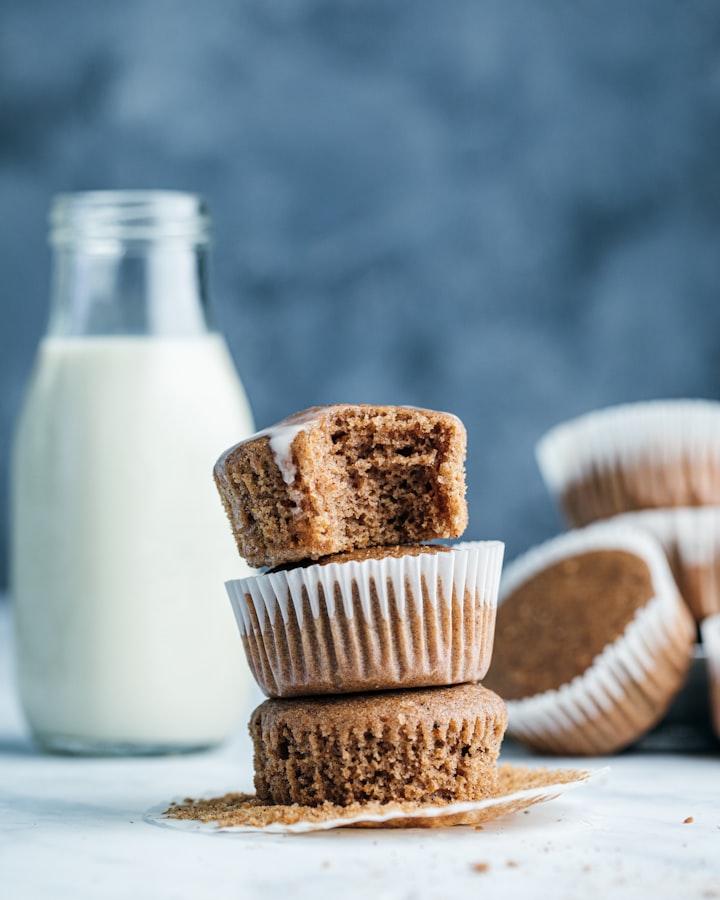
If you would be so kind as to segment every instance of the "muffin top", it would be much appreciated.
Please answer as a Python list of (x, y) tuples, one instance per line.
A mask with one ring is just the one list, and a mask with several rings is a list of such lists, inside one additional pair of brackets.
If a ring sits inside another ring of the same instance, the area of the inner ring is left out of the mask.
[(227, 450), (216, 463), (214, 475), (240, 554), (254, 567), (271, 567), (375, 547), (418, 543), (460, 537), (467, 524), (465, 473), (466, 433), (461, 421), (452, 414), (409, 407), (339, 404), (300, 411)]
[(470, 718), (490, 716), (504, 723), (506, 718), (505, 704), (497, 694), (479, 684), (465, 684), (446, 687), (435, 687), (412, 690), (394, 690), (342, 695), (267, 700), (256, 709), (252, 718), (253, 723), (263, 722), (266, 728), (279, 721), (294, 731), (315, 731), (321, 721), (324, 731), (344, 731), (349, 728), (365, 728), (374, 723), (381, 726), (385, 721), (395, 726), (407, 725), (409, 732), (422, 725), (430, 731), (438, 727), (437, 722), (447, 723), (454, 720), (459, 724)]

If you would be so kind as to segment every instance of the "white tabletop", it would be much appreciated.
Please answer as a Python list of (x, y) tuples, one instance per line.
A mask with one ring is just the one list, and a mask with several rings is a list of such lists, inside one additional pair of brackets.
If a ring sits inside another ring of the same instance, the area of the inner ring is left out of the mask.
[(608, 777), (526, 811), (486, 824), (482, 830), (467, 828), (395, 831), (350, 829), (306, 835), (190, 833), (153, 826), (142, 821), (145, 809), (176, 798), (252, 788), (249, 740), (245, 734), (218, 751), (184, 757), (110, 760), (37, 755), (26, 735), (13, 688), (9, 618), (5, 604), (0, 604), (0, 898), (171, 898), (357, 898), (517, 898), (720, 898), (720, 743), (698, 751), (703, 739), (688, 733), (687, 752), (634, 751), (605, 760), (535, 758), (506, 742), (503, 760), (594, 769), (611, 764)]

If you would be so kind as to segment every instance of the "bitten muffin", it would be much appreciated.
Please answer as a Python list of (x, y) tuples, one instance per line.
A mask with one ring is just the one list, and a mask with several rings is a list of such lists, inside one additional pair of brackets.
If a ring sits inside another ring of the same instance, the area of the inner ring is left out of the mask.
[(651, 508), (720, 505), (720, 403), (703, 400), (673, 400), (623, 405), (589, 413), (553, 428), (537, 444), (536, 457), (545, 482), (572, 526), (581, 526), (628, 511)]
[(464, 471), (466, 432), (460, 420), (450, 414), (406, 407), (358, 405), (337, 405), (307, 409), (290, 417), (226, 451), (215, 464), (215, 479), (241, 555), (254, 567), (270, 567), (374, 546), (409, 544), (460, 536), (467, 525)]
[(506, 708), (499, 697), (479, 685), (464, 685), (456, 687), (350, 695), (339, 697), (265, 701), (251, 716), (250, 731), (254, 744), (255, 782), (258, 800), (271, 803), (317, 806), (327, 802), (343, 807), (355, 802), (377, 801), (383, 803), (396, 801), (473, 800), (492, 795), (497, 787), (497, 759), (507, 722)]
[(323, 559), (312, 566), (290, 568), (226, 583), (252, 673), (267, 696), (282, 697), (447, 685), (483, 679), (490, 661), (503, 550), (502, 542), (468, 542), (451, 547), (422, 545), (366, 549)]
[(650, 535), (626, 527), (603, 525), (565, 534), (534, 549), (508, 567), (501, 586), (493, 658), (485, 683), (508, 702), (510, 735), (540, 752), (564, 754), (605, 754), (629, 746), (659, 721), (683, 684), (691, 662), (695, 636), (695, 623), (680, 597), (661, 548)]

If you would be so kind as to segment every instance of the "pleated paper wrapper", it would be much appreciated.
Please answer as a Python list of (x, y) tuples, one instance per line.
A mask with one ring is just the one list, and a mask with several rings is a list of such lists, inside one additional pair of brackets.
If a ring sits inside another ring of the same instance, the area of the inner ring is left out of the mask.
[(449, 551), (308, 566), (231, 581), (226, 584), (251, 670), (262, 690), (271, 698), (457, 684), (481, 680), (490, 664), (503, 551), (502, 542), (488, 541), (457, 544)]
[(704, 400), (673, 400), (623, 405), (593, 412), (553, 427), (536, 446), (536, 458), (545, 483), (572, 526), (581, 526), (628, 511), (650, 508), (720, 505), (720, 403)]

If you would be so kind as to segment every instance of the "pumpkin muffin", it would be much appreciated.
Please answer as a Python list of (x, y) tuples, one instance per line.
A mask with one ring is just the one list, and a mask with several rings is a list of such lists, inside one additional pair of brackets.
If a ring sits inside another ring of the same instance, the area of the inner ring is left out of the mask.
[(452, 800), (476, 800), (493, 794), (497, 787), (497, 760), (508, 717), (502, 699), (479, 685), (463, 685), (455, 687), (283, 700), (267, 700), (251, 715), (250, 730), (254, 745), (255, 783), (258, 800), (275, 804), (317, 806), (326, 803), (344, 806), (357, 802), (376, 802)]
[(483, 679), (490, 662), (504, 544), (494, 541), (457, 544), (453, 547), (421, 545), (366, 549), (324, 558), (314, 565), (288, 568), (226, 583), (251, 671), (263, 691), (272, 698), (458, 684)]

